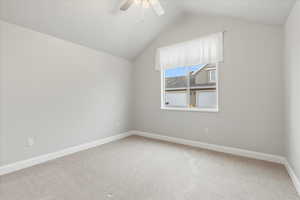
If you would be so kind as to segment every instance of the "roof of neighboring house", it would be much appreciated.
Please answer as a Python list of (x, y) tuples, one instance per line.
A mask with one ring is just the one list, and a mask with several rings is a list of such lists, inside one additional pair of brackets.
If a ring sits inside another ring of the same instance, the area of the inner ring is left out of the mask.
[(197, 70), (193, 72), (192, 71), (192, 75), (196, 75), (197, 74), (206, 68), (207, 68), (208, 64), (207, 64), (205, 65), (204, 65)]
[[(214, 83), (210, 83), (208, 84), (202, 84), (194, 85), (189, 88), (192, 90), (201, 90), (216, 89), (216, 84)], [(186, 87), (168, 87), (164, 90), (169, 91), (180, 91), (185, 90), (188, 88)]]
[(208, 64), (204, 65), (197, 70), (193, 72), (192, 73), (193, 76), (197, 75), (199, 72), (206, 70), (215, 70), (216, 68), (215, 64)]
[[(187, 80), (185, 76), (181, 76), (181, 77), (168, 78), (164, 79), (166, 80), (166, 90), (178, 90), (178, 88), (182, 89), (186, 89), (188, 84)], [(195, 77), (191, 77), (190, 84), (190, 88), (193, 89), (199, 89), (212, 88), (216, 88), (216, 83), (210, 83), (200, 84), (196, 84), (194, 78), (195, 80)]]

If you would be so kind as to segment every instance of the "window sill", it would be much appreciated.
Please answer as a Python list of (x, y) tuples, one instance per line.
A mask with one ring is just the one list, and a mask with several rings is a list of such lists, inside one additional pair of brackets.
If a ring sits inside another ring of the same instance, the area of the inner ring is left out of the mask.
[(214, 113), (218, 113), (219, 111), (219, 109), (217, 108), (184, 108), (168, 107), (161, 107), (161, 110), (179, 111), (197, 112), (203, 112)]

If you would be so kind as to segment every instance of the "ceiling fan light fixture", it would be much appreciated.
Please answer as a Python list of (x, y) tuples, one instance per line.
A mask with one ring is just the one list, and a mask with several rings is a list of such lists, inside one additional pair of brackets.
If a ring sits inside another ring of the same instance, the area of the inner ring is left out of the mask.
[(145, 9), (152, 7), (155, 12), (158, 16), (164, 15), (165, 12), (161, 5), (159, 0), (127, 0), (121, 5), (120, 10), (125, 11), (127, 11), (129, 7), (131, 7), (133, 4), (138, 5)]
[(150, 6), (149, 2), (147, 1), (149, 0), (144, 0), (143, 3), (143, 7), (145, 8), (149, 8)]

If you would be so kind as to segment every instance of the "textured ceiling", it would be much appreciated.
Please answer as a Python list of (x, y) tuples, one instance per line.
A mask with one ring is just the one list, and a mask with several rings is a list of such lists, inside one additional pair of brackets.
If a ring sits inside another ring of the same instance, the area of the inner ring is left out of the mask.
[(111, 54), (132, 60), (162, 31), (164, 27), (176, 20), (185, 12), (229, 16), (269, 24), (283, 24), (295, 0), (161, 0), (162, 4), (166, 11), (166, 16), (158, 17), (149, 9), (145, 11), (144, 16), (139, 8), (135, 6), (130, 8), (128, 12), (120, 12), (118, 8), (122, 0), (0, 0), (0, 18), (6, 21), (13, 23), (44, 33), (77, 43), (98, 50), (105, 51)]

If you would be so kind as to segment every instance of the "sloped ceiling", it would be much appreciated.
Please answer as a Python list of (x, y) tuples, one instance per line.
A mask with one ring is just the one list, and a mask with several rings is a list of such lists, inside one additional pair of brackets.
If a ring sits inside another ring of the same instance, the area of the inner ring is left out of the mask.
[(284, 24), (289, 13), (295, 2), (295, 0), (185, 0), (181, 1), (183, 6), (186, 11), (204, 14), (228, 16), (239, 18), (251, 21), (263, 23), (268, 24)]
[(136, 6), (130, 8), (128, 12), (121, 12), (118, 8), (122, 0), (0, 0), (0, 18), (3, 20), (67, 40), (98, 50), (104, 51), (117, 56), (132, 60), (162, 31), (164, 27), (176, 20), (185, 12), (200, 13), (236, 17), (247, 20), (270, 24), (283, 24), (295, 0), (161, 0), (162, 4), (166, 11), (166, 15), (158, 18), (151, 9), (146, 10), (143, 14), (141, 9)]

